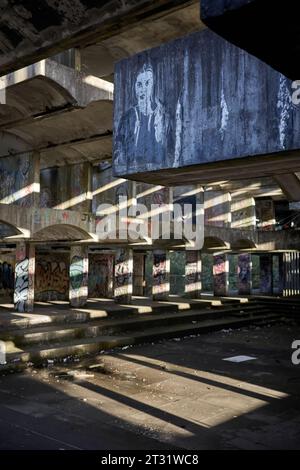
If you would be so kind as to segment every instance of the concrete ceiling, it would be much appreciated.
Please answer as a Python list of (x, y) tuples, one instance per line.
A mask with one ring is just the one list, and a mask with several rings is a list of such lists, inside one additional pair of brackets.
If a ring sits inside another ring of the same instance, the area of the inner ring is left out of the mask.
[(199, 1), (197, 0), (178, 9), (155, 19), (147, 17), (137, 24), (122, 32), (122, 31), (96, 44), (81, 49), (81, 64), (82, 70), (86, 73), (105, 78), (113, 73), (115, 62), (144, 50), (155, 47), (179, 37), (186, 35), (204, 28), (204, 24), (200, 20), (200, 14)]
[[(15, 138), (15, 143), (9, 138), (10, 144), (1, 146), (0, 157), (32, 150), (41, 151), (41, 168), (87, 161), (93, 161), (98, 162), (104, 159), (111, 158), (112, 144), (113, 85), (91, 75), (87, 76), (50, 60), (45, 60), (2, 78), (5, 85), (5, 104), (0, 104), (0, 130), (4, 134)], [(19, 142), (24, 142), (23, 148)]]
[(76, 0), (1, 0), (0, 5), (0, 73), (3, 75), (70, 48), (93, 44), (127, 29), (141, 22), (150, 17), (155, 18), (162, 16), (168, 12), (194, 2), (190, 0)]

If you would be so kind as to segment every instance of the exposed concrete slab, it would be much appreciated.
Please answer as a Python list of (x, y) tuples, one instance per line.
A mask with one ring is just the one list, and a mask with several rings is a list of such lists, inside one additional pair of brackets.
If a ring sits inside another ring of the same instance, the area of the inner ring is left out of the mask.
[(0, 29), (1, 37), (0, 60), (1, 70), (5, 73), (54, 54), (69, 48), (82, 46), (86, 44), (91, 44), (125, 30), (149, 17), (155, 18), (195, 2), (190, 0), (159, 0), (154, 3), (149, 0), (108, 0), (100, 2), (93, 0), (77, 0), (76, 3), (64, 1), (57, 3), (51, 0), (42, 0), (38, 3), (34, 2), (27, 3), (8, 0), (1, 9), (1, 17), (2, 21)]

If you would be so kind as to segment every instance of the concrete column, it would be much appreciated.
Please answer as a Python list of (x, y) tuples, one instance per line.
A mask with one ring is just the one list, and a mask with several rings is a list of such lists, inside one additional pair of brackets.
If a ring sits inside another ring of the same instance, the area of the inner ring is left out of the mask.
[(134, 253), (133, 258), (133, 294), (139, 296), (143, 296), (144, 294), (144, 289), (145, 267), (145, 254), (143, 253)]
[(239, 295), (249, 295), (251, 294), (252, 284), (252, 262), (251, 255), (249, 254), (239, 254), (238, 259), (238, 291)]
[(192, 298), (197, 298), (201, 297), (202, 284), (201, 279), (202, 268), (201, 255), (201, 251), (197, 251), (187, 250), (186, 253), (185, 278), (185, 296)]
[(213, 274), (214, 296), (228, 296), (229, 280), (229, 263), (228, 258), (226, 254), (220, 254), (214, 255), (213, 262)]
[(300, 261), (298, 252), (288, 252), (283, 254), (283, 260), (284, 282), (284, 290), (283, 292), (284, 296), (291, 296), (300, 294)]
[(273, 293), (273, 278), (272, 265), (273, 267), (272, 259), (272, 255), (270, 254), (263, 254), (265, 255), (260, 255), (260, 290), (261, 294), (268, 295), (272, 295)]
[(19, 312), (29, 312), (33, 311), (34, 305), (34, 288), (35, 266), (35, 246), (22, 241), (17, 243), (16, 250), (15, 280), (14, 293), (14, 301), (15, 309)]
[(170, 267), (169, 252), (166, 250), (153, 250), (153, 281), (152, 292), (153, 300), (164, 300), (168, 299), (169, 294), (170, 290)]
[(114, 298), (117, 303), (131, 303), (132, 299), (133, 289), (133, 253), (132, 249), (128, 248), (121, 248), (116, 250), (115, 257), (114, 290)]
[(88, 297), (88, 247), (84, 246), (71, 246), (70, 253), (70, 278), (69, 297), (70, 305), (73, 307), (80, 307), (85, 305)]
[(278, 266), (279, 264), (279, 277), (278, 294), (280, 295), (284, 295), (285, 278), (284, 261), (284, 254), (279, 254), (278, 257), (279, 261)]
[(36, 209), (40, 207), (40, 153), (36, 151), (35, 151), (33, 155), (33, 164), (34, 168), (33, 179), (33, 205)]

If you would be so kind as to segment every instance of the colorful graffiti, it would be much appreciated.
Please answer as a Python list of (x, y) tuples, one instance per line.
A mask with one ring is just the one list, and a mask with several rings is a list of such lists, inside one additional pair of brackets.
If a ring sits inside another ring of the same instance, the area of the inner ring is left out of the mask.
[(36, 268), (35, 293), (35, 298), (40, 301), (61, 300), (67, 300), (68, 298), (69, 281), (68, 268), (68, 255), (61, 253), (58, 255), (53, 255), (51, 254), (37, 257)]
[(158, 251), (153, 253), (153, 297), (160, 296), (168, 295), (169, 287), (169, 267), (168, 269), (169, 262), (166, 255), (166, 252), (162, 252)]
[(88, 295), (88, 249), (76, 246), (71, 247), (70, 277), (70, 287), (69, 296), (71, 305), (75, 307), (83, 306), (86, 302)]
[(185, 278), (185, 293), (190, 295), (194, 295), (196, 297), (201, 294), (201, 258), (199, 252), (195, 251), (187, 251), (186, 254)]
[(240, 254), (238, 257), (238, 286), (239, 294), (244, 295), (249, 295), (251, 292), (251, 270), (252, 264), (251, 259), (251, 255), (247, 254)]
[(117, 250), (115, 260), (115, 297), (119, 298), (129, 296), (132, 294), (133, 270), (133, 266), (132, 251), (124, 249), (120, 248), (122, 249)]
[(111, 254), (94, 254), (89, 256), (89, 272), (88, 281), (89, 297), (102, 297), (111, 298), (113, 295), (113, 276), (114, 256)]

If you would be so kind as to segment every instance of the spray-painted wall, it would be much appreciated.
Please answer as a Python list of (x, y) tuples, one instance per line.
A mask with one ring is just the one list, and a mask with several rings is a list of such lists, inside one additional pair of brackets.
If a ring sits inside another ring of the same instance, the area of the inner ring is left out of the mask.
[(208, 30), (203, 30), (157, 48), (148, 50), (119, 62), (115, 69), (114, 130), (114, 173), (119, 176), (169, 168), (175, 168), (197, 164), (271, 153), (300, 148), (300, 110), (291, 103), (292, 82), (254, 57), (239, 49)]
[(89, 163), (82, 163), (84, 164), (68, 165), (70, 166), (48, 168), (41, 171), (40, 178), (41, 189), (40, 190), (40, 206), (43, 208), (52, 208), (70, 210), (77, 210), (86, 212), (90, 210), (90, 201), (88, 197), (89, 185)]
[(0, 203), (21, 205), (23, 207), (30, 207), (33, 205), (34, 189), (34, 156), (30, 153), (25, 153), (18, 156), (5, 157), (0, 159)]
[(88, 283), (88, 287), (89, 297), (100, 297), (113, 298), (113, 289), (114, 267), (114, 254), (89, 254), (89, 266)]
[(69, 286), (69, 254), (65, 253), (53, 253), (49, 254), (36, 254), (35, 300), (43, 301), (58, 300), (68, 300)]

